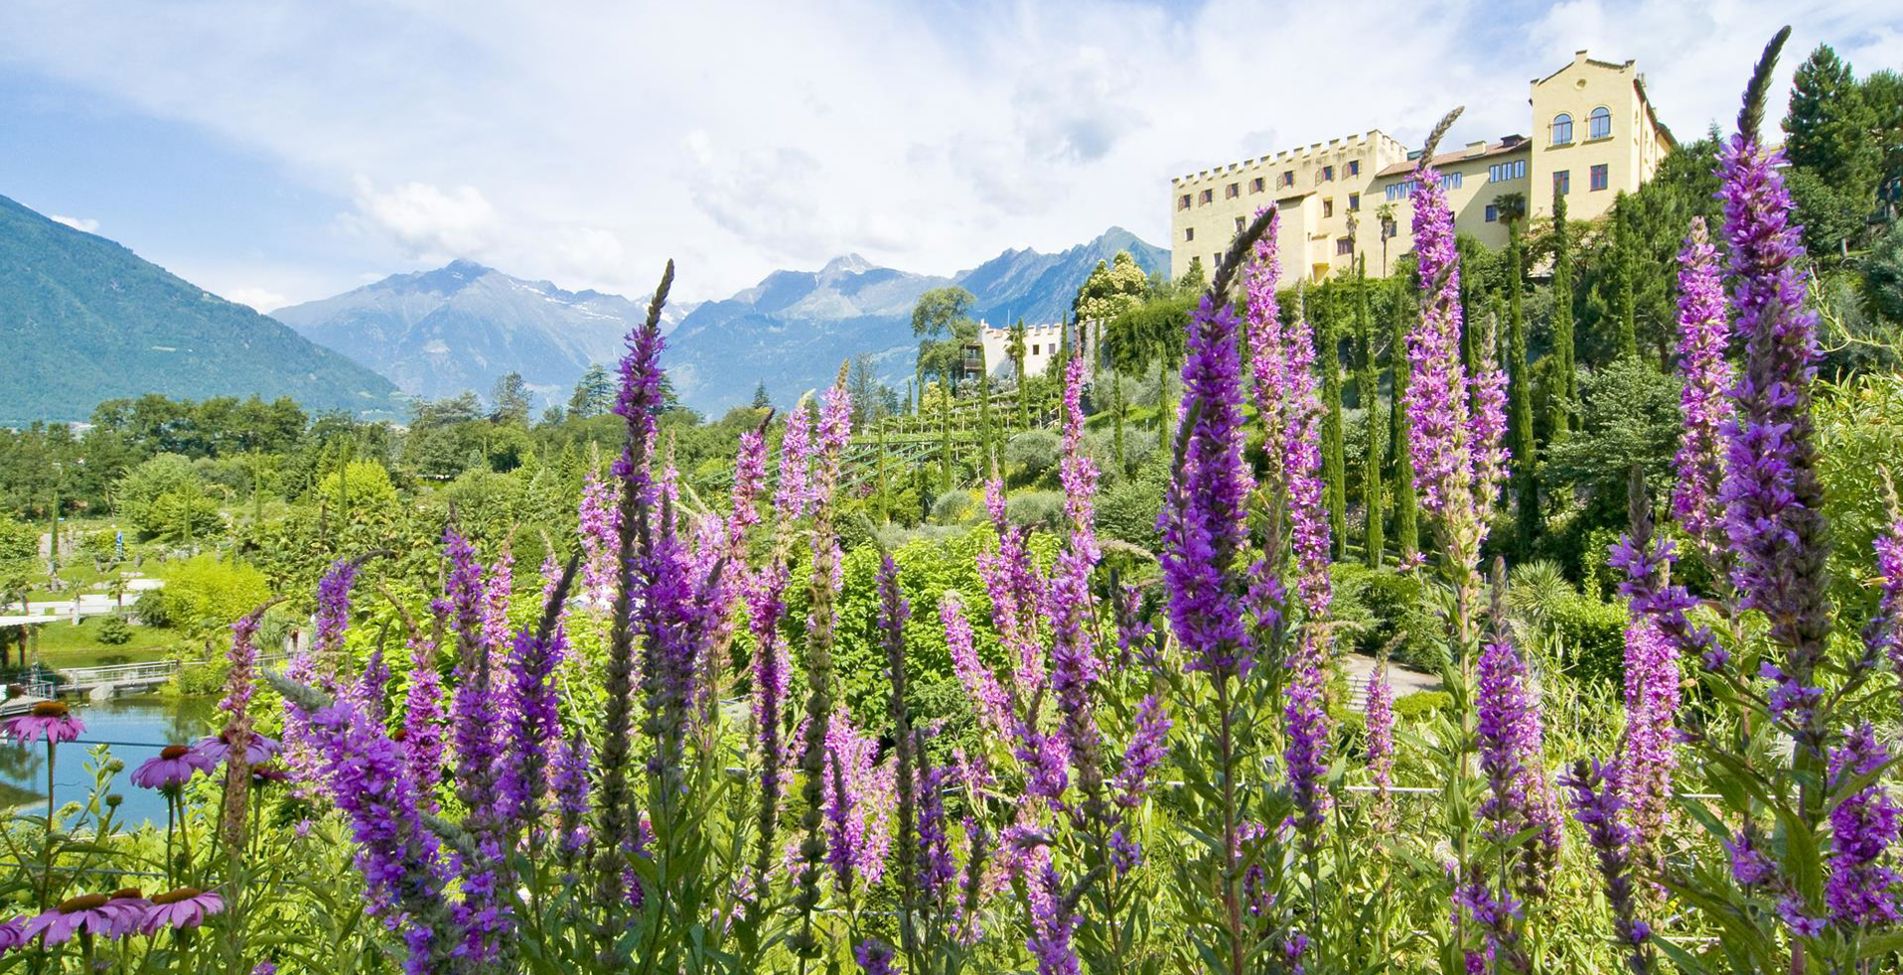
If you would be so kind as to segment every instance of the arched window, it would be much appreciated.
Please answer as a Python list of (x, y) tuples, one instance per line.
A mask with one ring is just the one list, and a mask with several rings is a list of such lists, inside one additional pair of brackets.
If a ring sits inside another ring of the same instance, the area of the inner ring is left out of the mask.
[(1572, 116), (1566, 113), (1562, 113), (1554, 117), (1551, 127), (1551, 144), (1556, 146), (1570, 144), (1573, 140), (1572, 130), (1573, 126)]
[(1608, 108), (1603, 106), (1593, 109), (1589, 116), (1589, 139), (1595, 139), (1607, 138), (1611, 136), (1611, 116)]

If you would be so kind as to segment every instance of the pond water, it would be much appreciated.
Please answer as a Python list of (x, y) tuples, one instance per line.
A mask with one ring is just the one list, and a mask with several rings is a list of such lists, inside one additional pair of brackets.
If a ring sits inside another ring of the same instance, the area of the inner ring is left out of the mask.
[[(171, 743), (190, 743), (210, 732), (216, 701), (212, 698), (146, 696), (141, 694), (101, 702), (73, 701), (76, 715), (86, 724), (80, 740), (59, 746), (54, 778), (55, 803), (86, 802), (96, 783), (89, 764), (91, 749), (106, 742), (112, 755), (126, 766), (113, 780), (110, 791), (124, 797), (116, 817), (127, 829), (147, 820), (162, 826), (166, 819), (166, 802), (160, 794), (131, 785), (130, 772)], [(0, 803), (10, 810), (43, 815), (46, 790), (46, 750), (43, 742), (25, 746), (0, 742)]]

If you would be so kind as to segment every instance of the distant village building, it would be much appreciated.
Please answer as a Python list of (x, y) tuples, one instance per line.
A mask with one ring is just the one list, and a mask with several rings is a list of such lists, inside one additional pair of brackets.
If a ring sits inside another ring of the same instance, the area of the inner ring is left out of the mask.
[[(1026, 324), (1024, 331), (1024, 368), (1026, 376), (1042, 376), (1067, 348), (1066, 335), (1067, 331), (1079, 350), (1094, 367), (1096, 361), (1099, 324), (1093, 320), (1080, 323)], [(1014, 378), (1015, 368), (1010, 352), (1012, 328), (992, 326), (981, 322), (979, 333), (984, 365), (993, 380)]]
[[(1418, 155), (1378, 129), (1219, 167), (1171, 180), (1172, 276), (1179, 279), (1198, 257), (1209, 275), (1235, 233), (1261, 208), (1275, 202), (1282, 216), (1278, 239), (1282, 287), (1351, 269), (1356, 256), (1365, 258), (1369, 275), (1384, 276), (1395, 258), (1410, 251), (1412, 175)], [(1500, 197), (1519, 193), (1531, 218), (1550, 217), (1554, 189), (1566, 196), (1569, 219), (1588, 220), (1606, 213), (1619, 191), (1632, 192), (1654, 176), (1664, 155), (1676, 147), (1672, 135), (1659, 121), (1632, 59), (1619, 64), (1590, 59), (1583, 50), (1557, 72), (1531, 82), (1531, 138), (1515, 134), (1454, 148), (1443, 145), (1433, 161), (1454, 210), (1456, 230), (1495, 248), (1505, 246), (1508, 231), (1500, 220)], [(1391, 223), (1378, 217), (1384, 204), (1392, 204)]]

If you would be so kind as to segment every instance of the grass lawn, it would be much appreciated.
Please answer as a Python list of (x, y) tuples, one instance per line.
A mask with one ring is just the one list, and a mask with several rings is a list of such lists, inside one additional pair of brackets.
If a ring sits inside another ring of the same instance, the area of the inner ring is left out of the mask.
[(182, 635), (176, 630), (135, 625), (131, 627), (132, 640), (116, 646), (104, 644), (97, 637), (105, 616), (85, 619), (78, 627), (64, 620), (36, 626), (39, 660), (50, 668), (88, 667), (147, 661), (163, 657), (182, 641)]

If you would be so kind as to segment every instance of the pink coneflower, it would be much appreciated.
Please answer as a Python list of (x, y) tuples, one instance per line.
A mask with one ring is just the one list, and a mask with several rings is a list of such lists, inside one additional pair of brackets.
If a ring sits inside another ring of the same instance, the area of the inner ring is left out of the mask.
[(140, 927), (141, 933), (153, 935), (166, 928), (179, 931), (197, 928), (207, 917), (224, 911), (224, 902), (218, 894), (187, 887), (183, 887), (152, 897), (150, 910), (146, 913)]
[(63, 944), (80, 932), (111, 938), (118, 932), (117, 911), (109, 908), (110, 898), (104, 894), (88, 894), (63, 901), (54, 908), (27, 921), (23, 927), (22, 934), (25, 939), (43, 937), (45, 945)]
[(139, 888), (124, 888), (111, 894), (107, 904), (103, 910), (113, 915), (114, 936), (125, 936), (134, 933), (152, 906), (152, 902), (146, 899)]
[(42, 739), (51, 744), (75, 741), (85, 729), (83, 721), (73, 716), (65, 703), (58, 701), (43, 701), (34, 705), (28, 713), (8, 719), (0, 725), (0, 734), (23, 743), (31, 743)]
[[(225, 732), (219, 735), (203, 737), (192, 746), (195, 753), (209, 763), (207, 769), (223, 764), (230, 755), (230, 742)], [(277, 740), (254, 733), (250, 734), (246, 749), (246, 764), (252, 766), (260, 765), (277, 756), (282, 748)]]
[(179, 790), (197, 773), (211, 771), (218, 763), (203, 753), (188, 746), (174, 744), (166, 747), (155, 757), (140, 765), (131, 775), (132, 782), (138, 787), (169, 792)]

